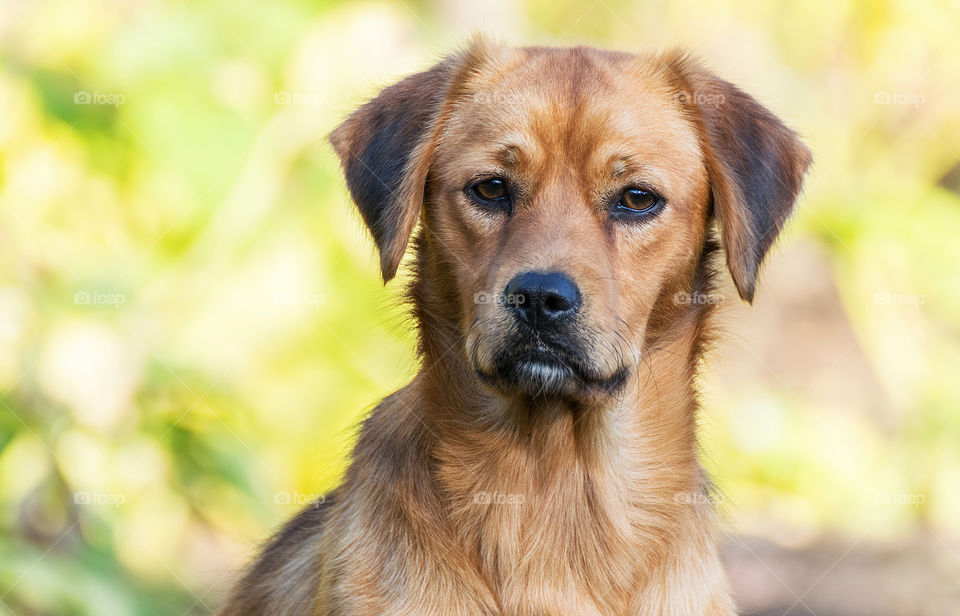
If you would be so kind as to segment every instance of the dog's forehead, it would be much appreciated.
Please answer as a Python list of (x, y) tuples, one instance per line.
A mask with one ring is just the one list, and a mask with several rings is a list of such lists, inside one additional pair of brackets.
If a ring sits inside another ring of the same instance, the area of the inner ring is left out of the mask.
[(509, 158), (514, 152), (555, 157), (560, 153), (577, 154), (586, 162), (611, 161), (639, 153), (689, 168), (700, 161), (700, 152), (695, 128), (684, 116), (667, 72), (655, 58), (588, 48), (520, 48), (503, 51), (503, 55), (477, 67), (454, 104), (445, 129), (445, 141), (460, 146), (468, 142), (475, 148), (485, 146), (490, 155)]

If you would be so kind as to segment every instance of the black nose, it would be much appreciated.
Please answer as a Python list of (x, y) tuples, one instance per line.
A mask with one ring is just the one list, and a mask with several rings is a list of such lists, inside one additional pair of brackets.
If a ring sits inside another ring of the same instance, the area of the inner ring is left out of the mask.
[(537, 272), (526, 272), (517, 275), (507, 285), (505, 291), (507, 304), (513, 308), (519, 318), (535, 328), (541, 328), (552, 325), (563, 318), (574, 314), (582, 303), (578, 287), (567, 275), (560, 272), (541, 273)]

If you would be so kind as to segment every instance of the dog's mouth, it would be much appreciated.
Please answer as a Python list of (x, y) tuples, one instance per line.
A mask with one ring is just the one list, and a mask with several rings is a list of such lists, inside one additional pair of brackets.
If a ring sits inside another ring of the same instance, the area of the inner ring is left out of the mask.
[(546, 340), (539, 336), (523, 342), (504, 345), (494, 354), (489, 368), (482, 367), (478, 360), (475, 346), (472, 361), (475, 371), (484, 382), (501, 391), (516, 392), (532, 398), (555, 396), (580, 396), (601, 393), (614, 393), (622, 387), (629, 372), (626, 366), (620, 364), (611, 372), (605, 374), (589, 364), (582, 351), (562, 343)]

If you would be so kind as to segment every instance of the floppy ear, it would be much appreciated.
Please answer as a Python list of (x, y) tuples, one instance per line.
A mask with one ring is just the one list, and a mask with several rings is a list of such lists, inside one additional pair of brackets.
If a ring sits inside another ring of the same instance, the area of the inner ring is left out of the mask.
[(802, 186), (804, 175), (812, 159), (810, 152), (800, 141), (797, 135), (768, 110), (747, 94), (684, 57), (677, 57), (671, 63), (681, 81), (683, 90), (677, 97), (697, 123), (701, 134), (701, 145), (710, 181), (714, 214), (719, 221), (728, 267), (741, 298), (752, 303), (760, 264), (791, 212)]
[(387, 282), (395, 276), (412, 232), (418, 220), (431, 159), (444, 107), (460, 74), (482, 52), (475, 43), (469, 50), (449, 57), (426, 71), (412, 75), (385, 89), (376, 97), (355, 111), (331, 133), (329, 139), (340, 158), (349, 191), (378, 248), (383, 281)]

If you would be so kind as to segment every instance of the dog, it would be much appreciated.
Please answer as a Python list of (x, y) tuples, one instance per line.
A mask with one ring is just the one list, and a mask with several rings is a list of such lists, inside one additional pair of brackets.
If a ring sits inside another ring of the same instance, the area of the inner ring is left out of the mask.
[(760, 265), (795, 205), (812, 155), (795, 133), (757, 101), (678, 50), (640, 55), (587, 48), (508, 47), (478, 39), (424, 72), (407, 76), (355, 111), (330, 134), (350, 193), (377, 246), (383, 282), (393, 279), (413, 237), (408, 300), (418, 327), (420, 370), (408, 385), (384, 399), (364, 422), (343, 482), (322, 505), (309, 506), (278, 532), (240, 580), (221, 614), (447, 616), (715, 616), (736, 614), (715, 544), (717, 526), (711, 482), (698, 462), (696, 379), (704, 352), (715, 334), (716, 295), (728, 273), (740, 298), (752, 303)]

